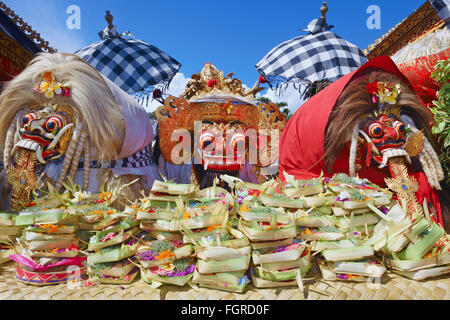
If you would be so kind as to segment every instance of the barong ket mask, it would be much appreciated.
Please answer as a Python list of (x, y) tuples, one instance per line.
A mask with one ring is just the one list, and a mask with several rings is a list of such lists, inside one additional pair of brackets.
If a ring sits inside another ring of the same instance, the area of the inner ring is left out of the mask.
[[(47, 188), (47, 182), (53, 185), (57, 191), (61, 190), (66, 182), (77, 180), (83, 190), (88, 190), (92, 186), (102, 185), (112, 169), (111, 164), (125, 158), (130, 157), (152, 141), (151, 125), (142, 107), (124, 92), (105, 78), (95, 69), (75, 55), (57, 53), (53, 54), (43, 53), (34, 58), (25, 70), (6, 85), (0, 97), (0, 148), (3, 152), (3, 161), (9, 183), (12, 187), (11, 210), (20, 211), (27, 207), (32, 199), (34, 191)], [(101, 169), (95, 168), (94, 163), (101, 165)]]

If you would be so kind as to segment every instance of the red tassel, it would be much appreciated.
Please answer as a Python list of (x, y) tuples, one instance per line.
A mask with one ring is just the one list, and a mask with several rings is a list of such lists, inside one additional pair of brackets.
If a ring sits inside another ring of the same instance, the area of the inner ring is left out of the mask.
[(370, 166), (371, 156), (372, 156), (373, 142), (370, 142), (367, 147), (366, 157), (365, 161), (366, 167), (369, 167)]

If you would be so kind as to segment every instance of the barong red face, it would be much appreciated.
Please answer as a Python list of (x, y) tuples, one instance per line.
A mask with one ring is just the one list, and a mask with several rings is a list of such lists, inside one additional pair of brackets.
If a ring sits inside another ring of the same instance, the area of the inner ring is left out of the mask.
[(264, 89), (259, 87), (259, 81), (249, 90), (245, 90), (240, 80), (232, 77), (232, 73), (226, 76), (211, 64), (207, 63), (199, 74), (194, 74), (186, 87), (184, 95), (179, 98), (169, 97), (165, 100), (164, 105), (156, 111), (159, 128), (159, 146), (165, 161), (176, 165), (193, 163), (202, 173), (219, 172), (237, 173), (247, 164), (253, 165), (254, 175), (260, 177), (256, 172), (275, 163), (278, 158), (279, 139), (286, 122), (286, 117), (274, 103), (267, 104), (254, 101), (255, 94)]
[(222, 123), (202, 122), (202, 128), (198, 143), (199, 147), (198, 152), (202, 160), (202, 164), (206, 170), (209, 168), (218, 171), (235, 171), (240, 169), (240, 166), (244, 164), (246, 156), (247, 144), (246, 133), (242, 123), (238, 122), (226, 123)]

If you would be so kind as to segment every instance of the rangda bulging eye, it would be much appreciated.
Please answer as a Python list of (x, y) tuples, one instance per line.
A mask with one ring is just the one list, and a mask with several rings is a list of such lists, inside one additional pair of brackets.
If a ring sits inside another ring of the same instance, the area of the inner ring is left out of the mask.
[(236, 149), (239, 149), (244, 147), (245, 145), (245, 136), (242, 134), (237, 134), (234, 136), (233, 137), (231, 142), (231, 146)]
[(384, 133), (383, 127), (381, 124), (377, 123), (374, 123), (369, 126), (369, 130), (368, 130), (370, 135), (375, 138), (380, 138)]
[(402, 134), (405, 133), (406, 129), (405, 125), (400, 121), (396, 120), (398, 121), (394, 121), (393, 126), (396, 130), (397, 132)]

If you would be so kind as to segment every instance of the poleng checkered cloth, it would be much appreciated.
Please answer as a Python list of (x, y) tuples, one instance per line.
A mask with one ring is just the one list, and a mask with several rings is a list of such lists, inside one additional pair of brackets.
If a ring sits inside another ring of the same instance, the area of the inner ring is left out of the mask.
[(450, 14), (450, 0), (429, 0), (431, 4), (439, 16), (439, 17), (445, 21), (447, 21), (447, 25), (449, 24)]
[(180, 63), (161, 50), (145, 42), (138, 40), (124, 39), (119, 36), (114, 38), (110, 38), (97, 42), (78, 51), (75, 54), (83, 59), (126, 92), (130, 94), (137, 93), (157, 84), (164, 83), (168, 84), (181, 67)]
[[(328, 30), (331, 28), (326, 25), (321, 30), (312, 31), (315, 27), (310, 24), (307, 29), (311, 32), (305, 36), (300, 36), (282, 43), (270, 51), (256, 66), (257, 70), (268, 82), (271, 87), (278, 87), (283, 83), (290, 82), (311, 83), (322, 80), (327, 80), (332, 82), (353, 71), (368, 61), (366, 57), (359, 48), (333, 33)], [(312, 22), (320, 23), (322, 19), (318, 19)]]

